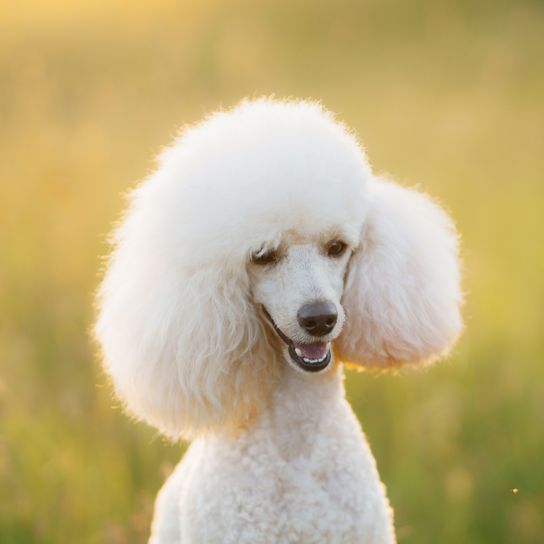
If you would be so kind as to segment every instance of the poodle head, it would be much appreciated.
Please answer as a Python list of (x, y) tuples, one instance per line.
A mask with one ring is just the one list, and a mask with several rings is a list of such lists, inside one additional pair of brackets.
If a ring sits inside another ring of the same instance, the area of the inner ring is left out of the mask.
[(114, 247), (99, 294), (99, 315), (95, 331), (103, 351), (105, 367), (129, 410), (171, 436), (185, 436), (243, 425), (262, 405), (281, 372), (289, 368), (309, 374), (327, 372), (334, 358), (364, 366), (388, 366), (430, 360), (446, 352), (461, 328), (456, 234), (447, 216), (426, 197), (373, 177), (365, 156), (353, 135), (317, 104), (307, 102), (245, 101), (231, 111), (219, 112), (186, 131), (161, 155), (157, 171), (132, 192), (129, 210), (114, 236)]

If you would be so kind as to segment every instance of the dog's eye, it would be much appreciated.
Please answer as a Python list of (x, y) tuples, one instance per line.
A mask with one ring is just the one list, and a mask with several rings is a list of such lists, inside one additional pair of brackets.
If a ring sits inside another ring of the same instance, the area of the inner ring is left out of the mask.
[(264, 249), (259, 250), (254, 252), (251, 256), (251, 262), (258, 265), (262, 265), (275, 264), (279, 260), (279, 256), (277, 251), (273, 249), (268, 250)]
[(334, 258), (342, 256), (346, 252), (347, 244), (340, 240), (333, 240), (327, 245), (326, 250), (328, 256)]

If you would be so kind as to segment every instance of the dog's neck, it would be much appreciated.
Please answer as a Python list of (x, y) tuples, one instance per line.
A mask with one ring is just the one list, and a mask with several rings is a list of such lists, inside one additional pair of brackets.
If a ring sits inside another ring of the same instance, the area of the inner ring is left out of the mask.
[(324, 374), (304, 374), (287, 367), (272, 395), (269, 408), (261, 424), (266, 427), (278, 449), (286, 460), (308, 455), (313, 447), (315, 437), (322, 431), (322, 425), (337, 412), (338, 405), (344, 399), (343, 372), (342, 367), (339, 363), (335, 368)]

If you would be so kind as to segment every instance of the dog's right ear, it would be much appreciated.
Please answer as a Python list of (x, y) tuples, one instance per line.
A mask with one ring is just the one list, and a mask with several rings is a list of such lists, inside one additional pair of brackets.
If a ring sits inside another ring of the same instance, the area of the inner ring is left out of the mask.
[[(253, 416), (256, 404), (264, 398), (263, 387), (275, 365), (266, 364), (271, 358), (262, 327), (248, 296), (248, 281), (245, 263), (240, 263), (228, 248), (220, 251), (224, 244), (203, 243), (191, 230), (191, 223), (184, 223), (188, 215), (179, 210), (179, 201), (190, 202), (190, 197), (179, 199), (179, 189), (162, 179), (160, 171), (133, 193), (129, 211), (114, 237), (114, 247), (98, 297), (98, 317), (95, 332), (103, 353), (105, 369), (112, 377), (116, 392), (130, 412), (172, 437), (193, 437), (198, 434), (239, 425)], [(203, 217), (210, 223), (215, 219)], [(202, 209), (201, 218), (207, 211)]]
[(342, 361), (370, 367), (393, 367), (406, 364), (433, 361), (447, 352), (459, 335), (462, 325), (460, 310), (462, 299), (460, 285), (456, 230), (444, 211), (426, 196), (393, 183), (374, 178), (369, 183), (370, 206), (367, 219), (361, 234), (361, 246), (351, 258), (345, 287), (343, 301), (347, 316), (346, 324), (336, 344), (336, 352)]

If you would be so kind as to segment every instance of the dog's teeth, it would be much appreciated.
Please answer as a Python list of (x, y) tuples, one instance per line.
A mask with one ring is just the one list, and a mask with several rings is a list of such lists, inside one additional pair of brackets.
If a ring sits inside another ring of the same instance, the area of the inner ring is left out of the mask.
[(327, 347), (325, 353), (322, 357), (318, 358), (314, 358), (306, 357), (303, 355), (302, 350), (298, 348), (294, 348), (295, 350), (296, 355), (303, 361), (308, 364), (317, 364), (321, 363), (325, 361), (329, 355), (330, 351), (330, 342), (328, 342), (326, 347)]
[(321, 363), (322, 362), (326, 359), (327, 355), (326, 353), (326, 355), (318, 359), (302, 358), (304, 361), (305, 362), (311, 364)]

